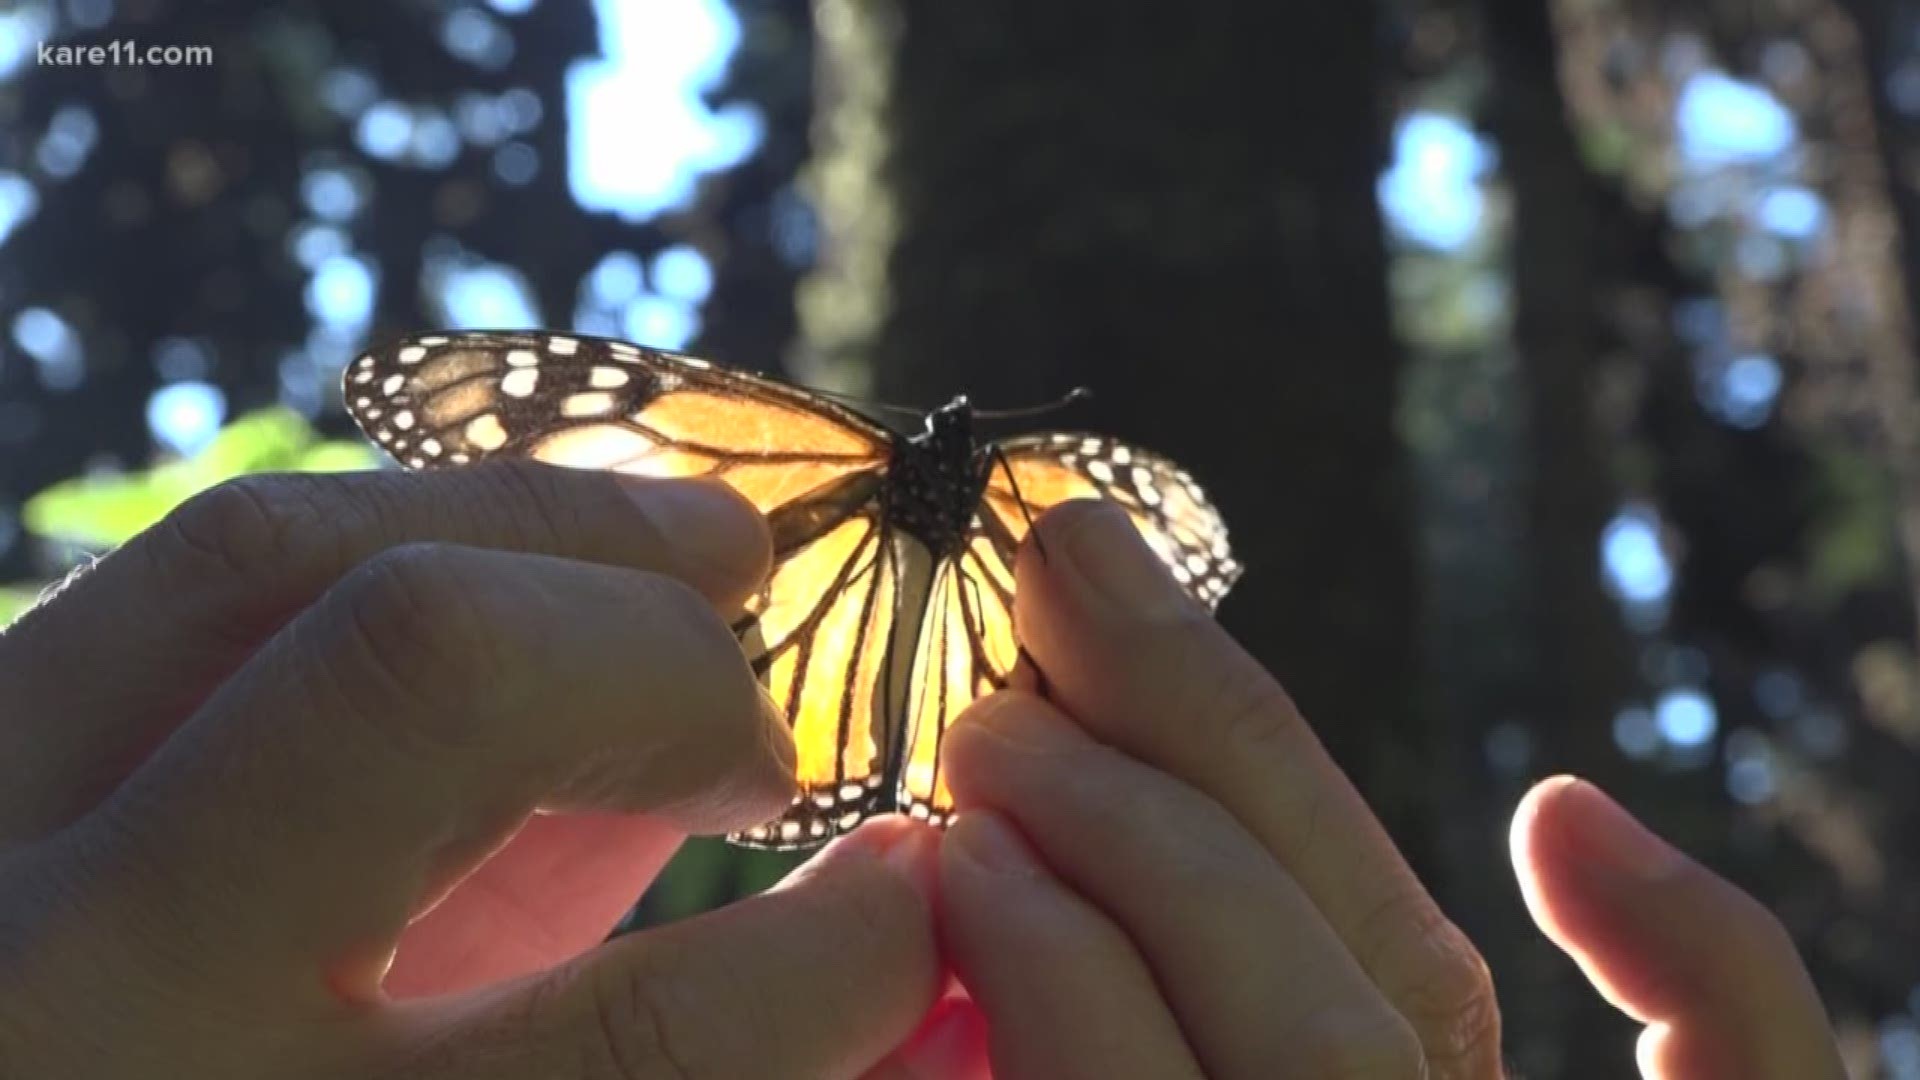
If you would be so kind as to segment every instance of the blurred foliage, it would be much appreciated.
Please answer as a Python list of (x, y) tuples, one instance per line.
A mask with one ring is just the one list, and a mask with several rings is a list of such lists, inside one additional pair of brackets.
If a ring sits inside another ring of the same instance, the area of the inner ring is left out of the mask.
[(0, 627), (4, 627), (33, 604), (38, 594), (36, 591), (12, 587), (0, 588)]
[(239, 418), (223, 428), (208, 447), (191, 457), (165, 462), (143, 472), (81, 477), (54, 485), (26, 501), (22, 518), (28, 531), (41, 538), (95, 551), (118, 545), (155, 523), (171, 509), (198, 492), (234, 477), (265, 472), (341, 472), (377, 467), (382, 455), (363, 442), (320, 439), (309, 422), (290, 409), (270, 408)]

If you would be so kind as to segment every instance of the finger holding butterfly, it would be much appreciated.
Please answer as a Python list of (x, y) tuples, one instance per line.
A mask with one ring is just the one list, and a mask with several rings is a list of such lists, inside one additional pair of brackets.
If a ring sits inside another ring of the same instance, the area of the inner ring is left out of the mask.
[[(1500, 1022), (1488, 970), (1469, 940), (1440, 912), (1367, 805), (1329, 756), (1279, 685), (1174, 580), (1125, 515), (1106, 503), (1071, 502), (1047, 514), (1036, 525), (1047, 555), (1030, 542), (1019, 552), (1017, 622), (1021, 639), (1045, 677), (1049, 698), (1099, 745), (1200, 795), (1292, 883), (1337, 944), (1412, 1030), (1433, 1077), (1479, 1080), (1500, 1075)], [(992, 789), (993, 798), (1012, 800), (1008, 811), (1062, 873), (1083, 888), (1100, 872), (1103, 891), (1089, 894), (1108, 911), (1133, 900), (1121, 864), (1137, 875), (1153, 873), (1148, 849), (1124, 829), (1100, 828), (1098, 817), (1076, 816), (1067, 798), (1076, 785), (1033, 785), (1019, 791)], [(991, 771), (974, 766), (977, 792), (996, 782)], [(969, 763), (956, 752), (953, 781), (960, 786)], [(1099, 858), (1076, 876), (1068, 860)]]
[[(378, 991), (381, 963), (410, 917), (489, 852), (537, 806), (647, 809), (684, 828), (722, 829), (764, 819), (785, 804), (792, 780), (783, 718), (770, 714), (729, 630), (701, 596), (661, 575), (570, 560), (416, 543), (371, 558), (282, 628), (98, 809), (57, 834), (13, 852), (0, 877), (0, 931), (15, 962), (0, 973), (0, 1056), (35, 1075), (268, 1075), (297, 1060), (314, 1075), (554, 1075), (596, 1062), (604, 1072), (707, 1068), (712, 1075), (856, 1075), (909, 1030), (937, 989), (925, 831), (897, 822), (866, 830), (771, 896), (705, 921), (622, 941), (561, 970), (468, 995), (390, 1006)], [(110, 1018), (93, 1008), (102, 978), (121, 989)]]
[[(690, 580), (720, 611), (735, 607), (765, 570), (768, 542), (760, 516), (723, 486), (705, 482), (660, 482), (502, 460), (453, 473), (251, 477), (208, 491), (110, 555), (0, 637), (0, 693), (9, 703), (9, 723), (0, 729), (13, 770), (0, 791), (0, 835), (20, 846), (36, 843), (89, 812), (292, 619), (371, 563), (410, 544), (445, 543), (498, 552), (534, 552)], [(657, 818), (601, 812), (538, 815), (426, 916), (408, 926), (387, 989), (401, 995), (443, 992), (547, 967), (598, 943), (685, 836), (683, 828)], [(451, 609), (417, 612), (423, 634), (441, 632)], [(521, 572), (508, 557), (497, 573), (511, 579)]]
[(766, 574), (769, 542), (763, 520), (726, 486), (709, 482), (664, 482), (505, 460), (443, 473), (360, 472), (329, 475), (256, 475), (229, 481), (199, 494), (71, 580), (55, 602), (33, 609), (0, 638), (0, 698), (9, 704), (10, 723), (0, 726), (0, 754), (21, 765), (18, 783), (0, 786), (0, 847), (49, 833), (87, 811), (276, 631), (364, 561), (407, 542), (436, 542), (570, 558), (664, 573), (691, 583), (725, 613), (735, 610)]
[(942, 851), (943, 939), (952, 962), (985, 1016), (997, 1076), (1113, 1076), (1141, 1055), (1170, 1062), (1158, 1075), (1410, 1078), (1425, 1075), (1425, 1058), (1412, 1027), (1382, 994), (1287, 870), (1218, 803), (1200, 791), (1091, 738), (1074, 722), (1035, 695), (1011, 690), (980, 701), (951, 734), (946, 758), (961, 812)]

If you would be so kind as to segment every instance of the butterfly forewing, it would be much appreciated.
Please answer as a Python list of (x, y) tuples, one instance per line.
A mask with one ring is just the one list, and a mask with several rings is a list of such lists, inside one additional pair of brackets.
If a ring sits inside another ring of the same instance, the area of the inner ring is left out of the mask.
[(730, 484), (768, 515), (776, 540), (775, 571), (736, 626), (749, 658), (794, 726), (801, 790), (787, 815), (734, 838), (760, 847), (806, 846), (849, 827), (876, 807), (885, 747), (877, 746), (869, 704), (891, 630), (893, 592), (874, 504), (891, 446), (891, 433), (851, 411), (785, 384), (667, 352), (592, 337), (515, 331), (426, 334), (371, 353), (348, 365), (343, 384), (348, 410), (371, 438), (409, 468), (430, 469), (510, 456), (659, 477), (713, 477)]
[(781, 383), (691, 358), (611, 340), (572, 335), (488, 331), (421, 336), (363, 356), (348, 366), (343, 389), (349, 411), (373, 440), (412, 469), (464, 464), (496, 456), (529, 457), (562, 465), (609, 469), (660, 477), (713, 476), (726, 480), (767, 513), (852, 472), (884, 466), (891, 434), (855, 413)]

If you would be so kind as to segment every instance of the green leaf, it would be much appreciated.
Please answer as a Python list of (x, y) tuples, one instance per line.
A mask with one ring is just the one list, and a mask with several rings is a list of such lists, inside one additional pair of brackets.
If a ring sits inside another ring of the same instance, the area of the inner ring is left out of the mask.
[(22, 517), (27, 530), (41, 537), (92, 549), (112, 548), (144, 530), (195, 493), (237, 476), (263, 472), (334, 472), (377, 467), (380, 457), (371, 447), (347, 441), (320, 441), (308, 421), (291, 409), (271, 408), (246, 415), (226, 426), (206, 449), (190, 458), (166, 462), (144, 472), (79, 478), (59, 483), (27, 500)]
[(0, 587), (0, 629), (3, 629), (33, 605), (40, 592), (40, 587)]

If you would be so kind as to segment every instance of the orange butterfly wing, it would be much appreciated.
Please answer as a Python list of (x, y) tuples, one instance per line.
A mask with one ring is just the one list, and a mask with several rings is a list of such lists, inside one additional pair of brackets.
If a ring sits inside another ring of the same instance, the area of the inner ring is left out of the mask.
[(343, 385), (349, 411), (370, 437), (410, 469), (433, 469), (507, 456), (658, 477), (713, 477), (727, 482), (767, 514), (775, 542), (775, 568), (734, 628), (755, 669), (794, 727), (801, 795), (783, 817), (731, 838), (756, 847), (804, 847), (851, 827), (874, 808), (887, 753), (884, 727), (868, 714), (893, 635), (894, 577), (875, 501), (891, 451), (892, 433), (852, 411), (784, 383), (626, 342), (567, 334), (477, 331), (422, 335), (367, 354), (347, 366)]
[(1160, 455), (1102, 436), (1072, 433), (1042, 433), (1002, 441), (965, 548), (937, 571), (913, 670), (914, 695), (903, 753), (902, 804), (912, 816), (940, 822), (952, 811), (952, 795), (940, 770), (939, 755), (946, 733), (967, 703), (1005, 685), (1021, 653), (1013, 631), (1014, 559), (1032, 518), (1067, 499), (1108, 498), (1125, 509), (1148, 543), (1190, 594), (1212, 608), (1243, 572), (1231, 552), (1223, 519), (1188, 473)]

